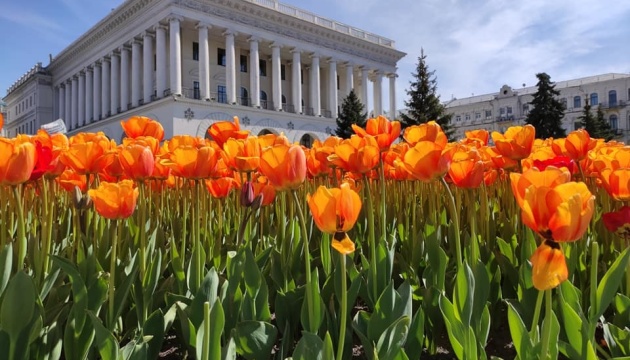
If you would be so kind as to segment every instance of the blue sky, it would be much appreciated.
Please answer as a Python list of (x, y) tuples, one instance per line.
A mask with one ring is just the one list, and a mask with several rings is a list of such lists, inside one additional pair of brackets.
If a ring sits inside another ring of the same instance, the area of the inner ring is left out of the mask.
[[(548, 72), (553, 82), (611, 72), (630, 73), (630, 1), (604, 0), (597, 1), (575, 0), (530, 0), (524, 1), (494, 0), (284, 0), (283, 2), (392, 39), (396, 42), (396, 48), (409, 54), (399, 62), (397, 86), (397, 108), (401, 109), (420, 53), (420, 48), (424, 48), (430, 70), (435, 70), (438, 82), (438, 92), (443, 100), (495, 92), (504, 84), (516, 87), (535, 85), (535, 73)], [(0, 0), (0, 30), (4, 50), (0, 62), (0, 94), (5, 95), (8, 87), (39, 60), (46, 66), (50, 54), (55, 55), (124, 0)], [(388, 97), (384, 96), (386, 110)]]

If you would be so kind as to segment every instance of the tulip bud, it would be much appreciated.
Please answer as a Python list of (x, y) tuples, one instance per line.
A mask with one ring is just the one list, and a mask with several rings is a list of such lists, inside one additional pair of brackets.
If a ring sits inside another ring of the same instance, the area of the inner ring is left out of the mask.
[(82, 200), (83, 196), (79, 187), (77, 186), (75, 186), (73, 191), (72, 200), (73, 204), (76, 209), (81, 209), (82, 207)]
[(262, 193), (259, 193), (254, 199), (251, 205), (253, 211), (254, 210), (258, 210), (261, 206), (264, 199), (264, 197)]
[(240, 197), (240, 201), (241, 205), (246, 207), (250, 207), (254, 201), (254, 191), (253, 184), (249, 181), (247, 181), (242, 185)]

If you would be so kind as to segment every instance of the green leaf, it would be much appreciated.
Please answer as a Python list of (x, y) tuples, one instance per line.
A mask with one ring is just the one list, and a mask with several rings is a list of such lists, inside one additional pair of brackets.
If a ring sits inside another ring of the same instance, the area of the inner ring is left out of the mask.
[(403, 316), (406, 315), (407, 302), (403, 302), (402, 298), (393, 288), (393, 282), (390, 282), (388, 286), (382, 291), (369, 321), (366, 335), (371, 341), (376, 342), (386, 330), (389, 327), (396, 321)]
[(304, 331), (300, 340), (297, 344), (294, 351), (292, 356), (293, 360), (324, 360), (333, 359), (335, 358), (324, 358), (324, 343), (320, 337), (315, 334), (305, 331)]
[(255, 299), (257, 295), (261, 285), (262, 279), (262, 275), (251, 250), (249, 247), (244, 248), (246, 260), (245, 262), (244, 277), (245, 282), (246, 290), (251, 298)]
[(11, 277), (11, 272), (13, 256), (12, 243), (8, 243), (1, 249), (0, 254), (0, 299)]
[(232, 336), (235, 340), (237, 352), (244, 357), (249, 360), (253, 359), (258, 360), (265, 360), (269, 359), (271, 355), (271, 351), (276, 340), (277, 330), (274, 326), (266, 322), (254, 321), (244, 321), (237, 324), (232, 331)]
[(453, 295), (453, 304), (457, 313), (456, 313), (464, 328), (468, 328), (470, 325), (470, 321), (472, 316), (473, 304), (473, 297), (475, 293), (475, 280), (471, 268), (465, 261), (456, 274), (456, 284)]
[(464, 354), (464, 346), (466, 345), (464, 332), (469, 330), (464, 327), (457, 316), (453, 304), (442, 294), (439, 299), (439, 306), (442, 313), (449, 337), (454, 352), (459, 359), (462, 359)]
[(408, 356), (412, 359), (419, 359), (422, 353), (424, 346), (424, 330), (425, 322), (424, 311), (421, 307), (414, 315), (410, 325), (409, 334), (407, 340), (405, 344), (405, 351)]
[(190, 319), (194, 326), (198, 329), (203, 319), (203, 304), (206, 302), (214, 304), (218, 297), (219, 278), (215, 268), (211, 268), (207, 273), (200, 286), (190, 307), (188, 308)]
[(151, 338), (146, 342), (147, 346), (147, 359), (153, 359), (157, 358), (161, 349), (165, 335), (165, 321), (163, 313), (161, 309), (158, 309), (149, 316), (142, 327), (142, 333), (145, 338), (150, 336)]
[(93, 311), (87, 311), (88, 314), (92, 321), (93, 326), (95, 330), (96, 343), (95, 344), (97, 347), (100, 355), (103, 360), (117, 360), (118, 358), (119, 346), (113, 334), (107, 329), (103, 325), (100, 319), (94, 315)]
[(403, 316), (390, 325), (382, 334), (378, 340), (376, 347), (379, 360), (394, 360), (399, 358), (399, 354), (402, 349), (407, 337), (410, 321), (409, 317)]
[(534, 346), (530, 338), (527, 330), (520, 315), (516, 310), (511, 302), (507, 302), (508, 308), (508, 321), (511, 337), (518, 356), (522, 359), (528, 359), (532, 358), (533, 350)]
[(596, 305), (594, 313), (591, 308), (590, 319), (591, 322), (595, 322), (603, 314), (610, 304), (614, 296), (616, 295), (625, 271), (628, 266), (628, 260), (630, 257), (630, 248), (627, 248), (615, 261), (608, 270), (600, 282), (597, 288)]
[[(301, 310), (301, 322), (304, 329), (313, 333), (317, 333), (323, 321), (324, 317), (325, 305), (320, 295), (318, 270), (313, 270), (310, 284), (305, 284), (305, 294)], [(311, 310), (313, 315), (313, 323), (311, 323), (308, 306), (309, 300), (310, 297)]]
[(10, 280), (6, 288), (0, 311), (0, 323), (4, 331), (6, 331), (11, 339), (16, 339), (35, 315), (36, 307), (36, 303), (38, 299), (37, 293), (31, 277), (27, 275), (24, 271), (18, 271)]

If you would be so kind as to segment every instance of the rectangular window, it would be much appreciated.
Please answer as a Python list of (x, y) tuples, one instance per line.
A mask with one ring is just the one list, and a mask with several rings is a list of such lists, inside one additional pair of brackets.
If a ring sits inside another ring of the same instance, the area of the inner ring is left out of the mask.
[(200, 85), (199, 81), (194, 81), (193, 84), (193, 95), (194, 99), (200, 99)]
[(227, 103), (227, 99), (226, 86), (222, 85), (218, 85), (217, 92), (218, 92), (217, 101), (221, 103)]
[(485, 117), (487, 118), (491, 118), (492, 116), (492, 111), (490, 110), (485, 110)]
[(581, 98), (580, 96), (576, 96), (574, 97), (574, 101), (573, 108), (574, 108), (578, 109), (582, 107), (581, 104)]
[(469, 121), (471, 117), (470, 118), (470, 114), (465, 114), (465, 120), (468, 121)]
[(281, 76), (281, 80), (286, 80), (286, 68), (284, 64), (281, 64), (280, 70)]
[(248, 72), (247, 67), (247, 56), (245, 55), (240, 55), (240, 71), (246, 73)]
[(259, 75), (262, 76), (266, 77), (267, 73), (266, 68), (266, 60), (260, 59), (259, 62)]
[(507, 113), (508, 115), (512, 114), (512, 108), (513, 107), (509, 106), (507, 108)]
[[(302, 69), (300, 69), (300, 76), (301, 84), (305, 83), (304, 82), (304, 74)], [(629, 90), (629, 95), (630, 93), (630, 88)]]
[(456, 122), (461, 122), (461, 115), (456, 115), (456, 119), (455, 117)]
[(193, 42), (192, 45), (192, 57), (194, 61), (198, 61), (199, 59), (199, 43), (197, 42)]
[(217, 65), (222, 66), (226, 66), (226, 53), (225, 49), (219, 48), (217, 48)]
[(475, 115), (475, 119), (481, 119), (481, 114), (480, 112), (476, 112)]
[(503, 107), (499, 109), (500, 115), (504, 115), (505, 113), (505, 107), (504, 109)]

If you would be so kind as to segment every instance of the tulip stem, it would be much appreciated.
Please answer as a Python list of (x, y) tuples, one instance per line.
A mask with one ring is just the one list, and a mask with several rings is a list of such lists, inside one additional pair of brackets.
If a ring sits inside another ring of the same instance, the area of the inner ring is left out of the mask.
[(301, 227), (302, 236), (301, 236), (304, 241), (304, 253), (306, 284), (306, 296), (308, 312), (309, 324), (312, 326), (315, 322), (315, 315), (313, 314), (313, 310), (312, 297), (315, 295), (311, 293), (311, 273), (309, 247), (309, 239), (307, 231), (305, 217), (298, 197), (297, 190), (291, 190), (295, 204), (297, 207), (297, 211)]
[(454, 239), (456, 255), (457, 265), (458, 265), (457, 269), (460, 269), (462, 265), (462, 255), (459, 230), (460, 232), (459, 220), (456, 206), (454, 197), (452, 192), (444, 177), (442, 177), (441, 180), (445, 188), (448, 193), (449, 202), (451, 209), (450, 208), (454, 229)]
[(540, 315), (544, 293), (543, 291), (539, 291), (538, 294), (533, 317), (531, 328), (529, 333), (532, 340), (534, 342), (536, 341), (535, 337), (537, 326), (538, 328), (538, 323)]
[(387, 222), (386, 207), (386, 186), (384, 170), (384, 163), (381, 156), (380, 161), (380, 169), (379, 173), (381, 186), (380, 192), (381, 198), (381, 205), (382, 225), (381, 223), (382, 231), (382, 237), (381, 241), (386, 241), (387, 231), (386, 226)]
[(550, 356), (548, 355), (549, 349), (551, 330), (552, 315), (553, 313), (552, 304), (551, 289), (543, 291), (545, 292), (545, 316), (543, 324), (542, 333), (541, 339), (542, 343), (541, 351), (542, 359), (546, 359)]
[(139, 268), (140, 272), (140, 279), (144, 282), (144, 277), (146, 270), (146, 202), (144, 182), (140, 180), (139, 184), (140, 202), (140, 218), (139, 222), (140, 238), (140, 245), (139, 243), (140, 251), (140, 264)]
[(122, 235), (122, 226), (120, 226), (120, 220), (116, 219), (118, 220), (113, 220), (114, 224), (114, 235), (112, 239), (111, 249), (110, 256), (110, 275), (109, 280), (108, 303), (108, 323), (109, 329), (113, 331), (115, 326), (115, 308), (114, 304), (115, 300), (115, 274), (116, 270), (117, 250), (118, 243), (119, 239)]
[(372, 198), (372, 192), (371, 190), (370, 179), (365, 175), (366, 191), (368, 226), (368, 235), (370, 250), (370, 271), (372, 275), (372, 300), (375, 305), (379, 296), (377, 280), (378, 275), (377, 271), (376, 246), (375, 236), (374, 219), (374, 208)]
[(18, 215), (17, 239), (16, 239), (18, 246), (18, 256), (16, 264), (16, 272), (20, 270), (24, 265), (24, 261), (26, 256), (27, 250), (27, 244), (24, 215), (21, 192), (17, 185), (12, 187), (14, 196), (15, 197)]
[[(599, 246), (597, 241), (591, 241), (591, 262), (590, 285), (590, 307), (591, 315), (594, 314), (598, 307), (597, 300), (597, 275), (599, 256)], [(593, 340), (593, 343), (596, 343), (595, 338), (596, 321), (589, 322), (588, 330), (589, 328), (588, 339)], [(592, 319), (594, 317), (590, 316), (588, 317)]]
[(347, 316), (347, 288), (346, 259), (346, 255), (342, 253), (339, 253), (340, 257), (341, 277), (341, 288), (340, 311), (340, 318), (339, 341), (337, 351), (336, 360), (343, 360), (343, 351), (345, 340)]

